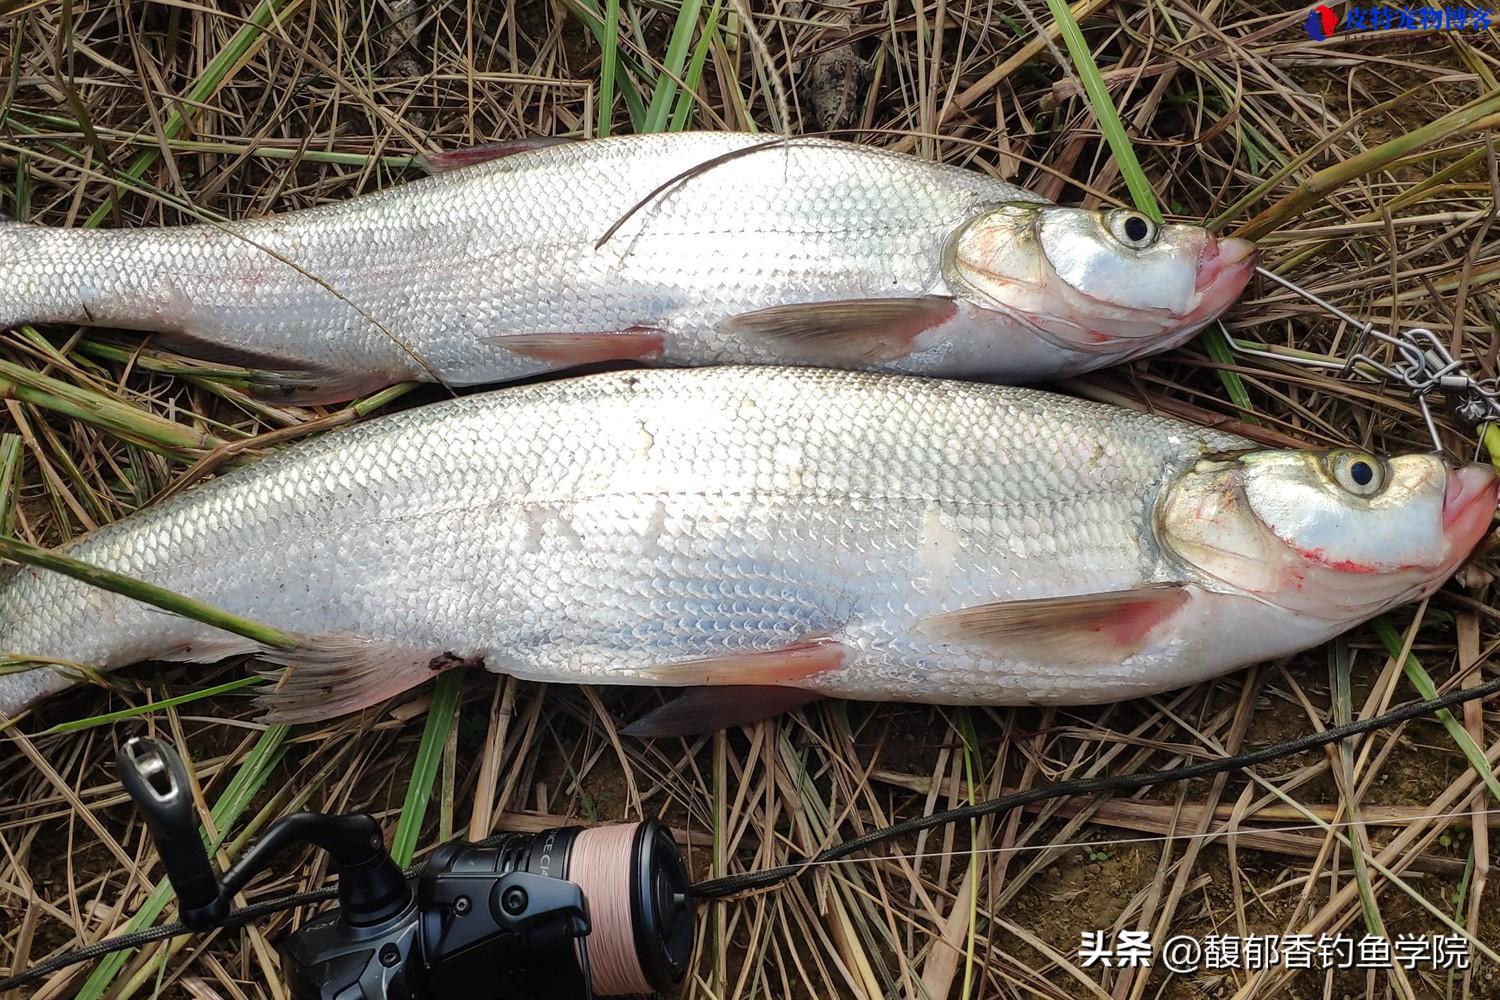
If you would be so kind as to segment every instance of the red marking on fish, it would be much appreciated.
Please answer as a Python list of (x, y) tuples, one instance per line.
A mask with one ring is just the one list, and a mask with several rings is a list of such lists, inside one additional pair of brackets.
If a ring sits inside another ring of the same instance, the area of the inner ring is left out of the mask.
[(1306, 549), (1294, 546), (1294, 550), (1307, 561), (1341, 572), (1362, 575), (1374, 574), (1380, 572), (1378, 567), (1367, 565), (1349, 559), (1337, 560), (1328, 558), (1321, 548)]
[(1184, 591), (1172, 595), (1166, 599), (1127, 600), (1084, 630), (1108, 637), (1125, 650), (1134, 650), (1143, 645), (1151, 632), (1159, 625), (1175, 614), (1188, 600), (1188, 594)]

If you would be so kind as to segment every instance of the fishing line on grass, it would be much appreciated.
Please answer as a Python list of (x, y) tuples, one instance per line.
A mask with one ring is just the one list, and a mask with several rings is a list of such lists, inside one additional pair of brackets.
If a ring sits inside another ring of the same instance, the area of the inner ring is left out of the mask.
[(1064, 796), (1126, 791), (1235, 771), (1321, 747), (1500, 692), (1500, 675), (1472, 688), (1455, 690), (1436, 698), (1403, 706), (1372, 718), (1345, 723), (1261, 749), (1165, 770), (1128, 775), (1091, 777), (1060, 782), (907, 820), (833, 845), (805, 861), (708, 880), (692, 886), (697, 898), (720, 898), (768, 888), (801, 874), (809, 865), (838, 861), (875, 844), (930, 828), (977, 819), (1036, 802)]
[[(903, 821), (839, 843), (799, 862), (697, 882), (688, 889), (687, 898), (701, 900), (722, 899), (773, 888), (806, 873), (812, 868), (846, 860), (872, 846), (927, 829), (992, 816), (1024, 805), (1062, 797), (1129, 791), (1240, 770), (1318, 748), (1500, 693), (1499, 675), (1471, 688), (1456, 689), (1432, 699), (1410, 703), (1371, 718), (1345, 723), (1256, 750), (1158, 771), (1067, 780)], [(186, 924), (179, 922), (120, 935), (52, 957), (19, 974), (0, 980), (0, 990), (27, 985), (69, 966), (191, 932)], [(334, 899), (339, 889), (330, 887), (272, 898), (228, 911), (215, 926), (236, 927), (274, 913)], [(468, 847), (483, 848), (502, 843), (515, 835), (501, 835)], [(400, 872), (408, 881), (419, 874), (415, 865)]]
[[(1371, 382), (1390, 381), (1405, 389), (1417, 404), (1436, 452), (1444, 451), (1429, 400), (1434, 393), (1442, 393), (1454, 401), (1456, 415), (1472, 427), (1491, 421), (1500, 421), (1500, 379), (1474, 379), (1460, 363), (1446, 344), (1430, 329), (1415, 327), (1390, 334), (1377, 330), (1373, 321), (1362, 321), (1308, 289), (1263, 267), (1256, 267), (1256, 273), (1313, 304), (1356, 330), (1355, 341), (1345, 360), (1340, 361), (1251, 346), (1235, 339), (1221, 320), (1217, 323), (1230, 348), (1239, 354), (1278, 361), (1317, 370), (1333, 372), (1344, 378), (1355, 374)], [(1370, 351), (1372, 341), (1390, 345), (1395, 358), (1388, 362), (1377, 359)]]
[[(1137, 846), (1184, 841), (1210, 842), (1215, 840), (1269, 834), (1340, 831), (1355, 827), (1387, 826), (1392, 823), (1359, 819), (1273, 826), (1241, 826), (1204, 831), (1131, 837), (1110, 836), (1104, 839), (1063, 841), (1009, 846), (879, 854), (863, 854), (857, 860), (864, 862), (891, 861), (922, 861), (976, 856), (1011, 855), (1057, 850)], [(1400, 822), (1407, 823), (1495, 816), (1500, 816), (1500, 809), (1454, 811), (1403, 815)], [(847, 863), (848, 859), (828, 863), (828, 865)], [(819, 866), (810, 863), (804, 866), (809, 869)]]

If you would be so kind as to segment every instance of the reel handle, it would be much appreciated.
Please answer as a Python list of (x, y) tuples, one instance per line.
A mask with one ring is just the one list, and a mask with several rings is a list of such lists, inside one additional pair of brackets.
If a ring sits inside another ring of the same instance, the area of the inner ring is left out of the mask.
[(156, 845), (164, 867), (179, 902), (180, 920), (193, 931), (217, 927), (228, 913), (228, 905), (199, 834), (186, 767), (172, 746), (154, 738), (134, 737), (121, 746), (116, 757), (123, 786), (142, 813)]

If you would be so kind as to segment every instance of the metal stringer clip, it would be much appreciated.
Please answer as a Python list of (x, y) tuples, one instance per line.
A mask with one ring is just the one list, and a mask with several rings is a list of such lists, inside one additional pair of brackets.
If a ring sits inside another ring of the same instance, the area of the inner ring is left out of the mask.
[[(1343, 362), (1255, 348), (1238, 341), (1220, 324), (1228, 345), (1237, 353), (1336, 372), (1341, 376), (1359, 375), (1373, 382), (1392, 381), (1407, 390), (1417, 402), (1436, 452), (1443, 449), (1428, 397), (1436, 390), (1455, 399), (1456, 416), (1477, 430), (1484, 423), (1500, 421), (1500, 379), (1473, 379), (1438, 336), (1426, 328), (1411, 328), (1392, 335), (1376, 330), (1372, 322), (1363, 322), (1305, 288), (1264, 268), (1255, 268), (1260, 275), (1316, 305), (1359, 331), (1348, 358)], [(1394, 359), (1386, 363), (1367, 353), (1371, 340), (1391, 345)]]

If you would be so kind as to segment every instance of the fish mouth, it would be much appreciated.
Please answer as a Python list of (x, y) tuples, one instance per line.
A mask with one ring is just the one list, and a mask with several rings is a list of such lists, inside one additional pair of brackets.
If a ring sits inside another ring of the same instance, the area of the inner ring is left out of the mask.
[(1449, 543), (1454, 565), (1467, 557), (1491, 525), (1495, 511), (1500, 484), (1493, 469), (1485, 465), (1471, 464), (1458, 469), (1448, 469), (1442, 512), (1443, 533)]
[(1210, 234), (1200, 255), (1195, 274), (1195, 291), (1199, 297), (1199, 303), (1193, 314), (1206, 318), (1221, 312), (1236, 300), (1244, 290), (1256, 265), (1258, 257), (1256, 245), (1247, 240), (1236, 238), (1218, 239)]

